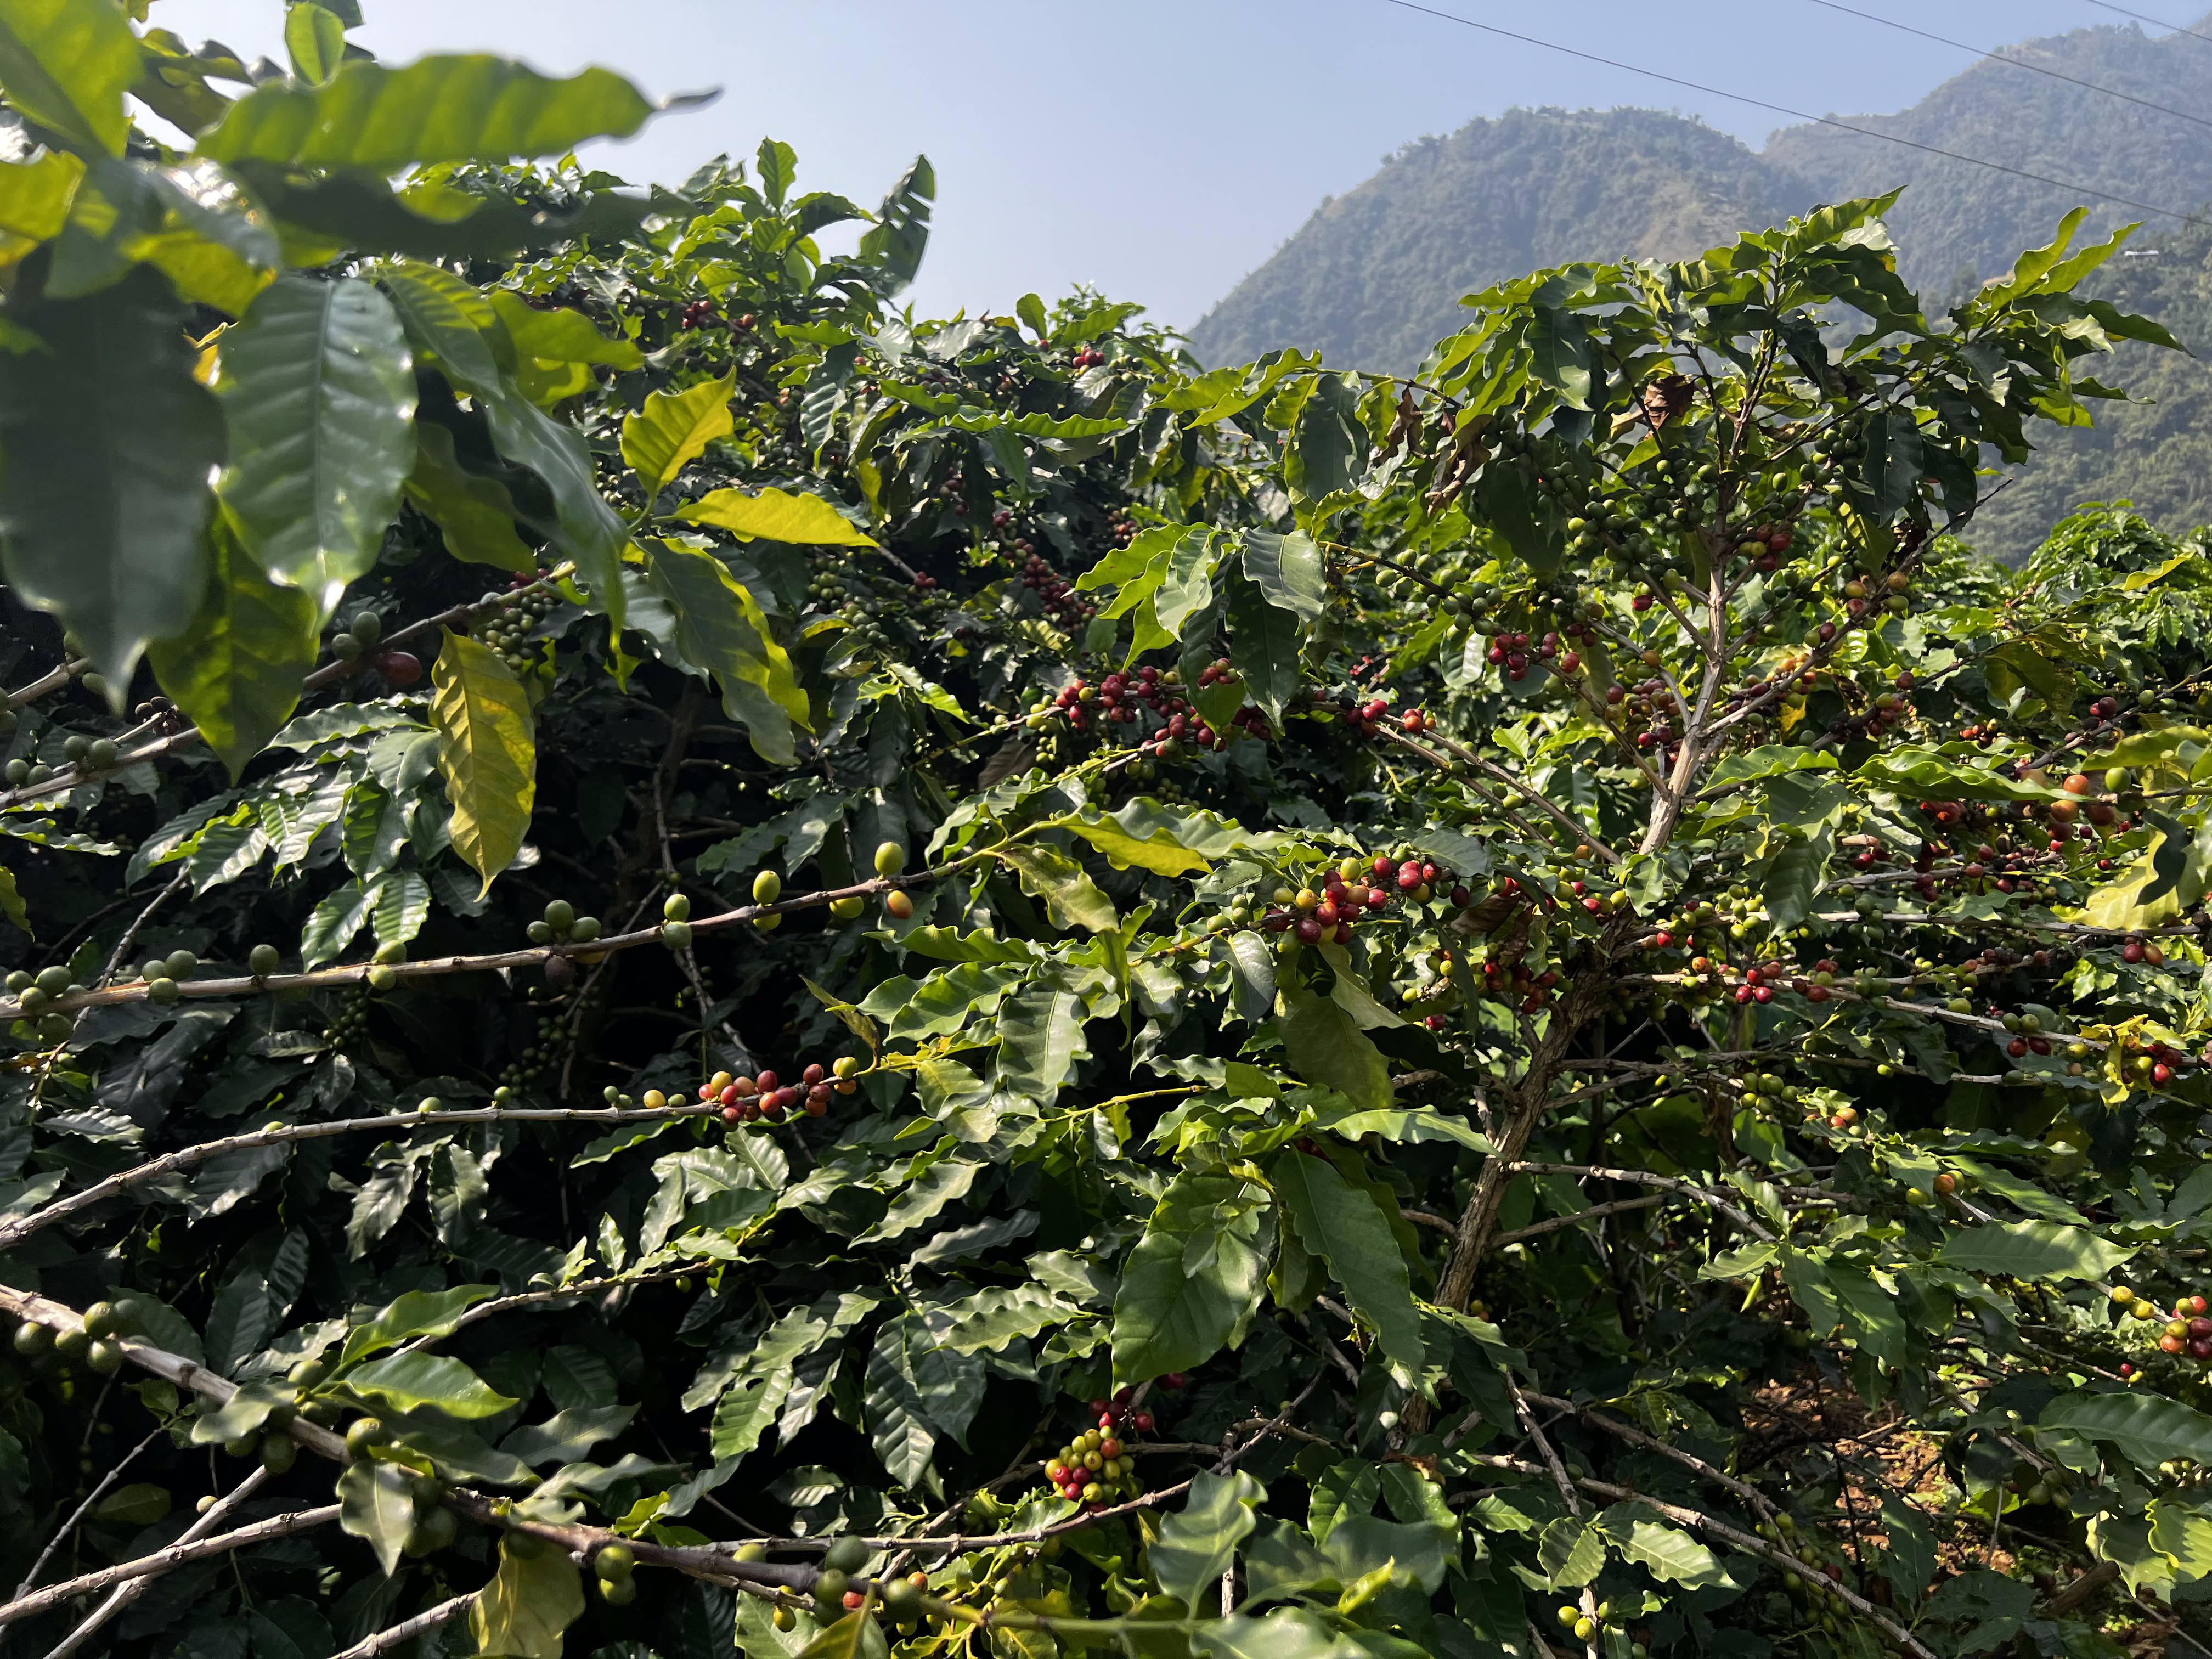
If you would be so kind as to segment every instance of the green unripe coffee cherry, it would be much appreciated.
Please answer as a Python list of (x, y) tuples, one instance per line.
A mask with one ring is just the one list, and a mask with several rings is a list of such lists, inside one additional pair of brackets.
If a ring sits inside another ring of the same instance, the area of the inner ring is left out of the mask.
[(778, 1604), (772, 1612), (772, 1621), (778, 1631), (787, 1633), (796, 1626), (796, 1614), (788, 1606)]
[(125, 1359), (124, 1351), (118, 1342), (102, 1340), (91, 1341), (87, 1351), (87, 1363), (93, 1370), (102, 1375), (112, 1375), (119, 1370)]
[(434, 1096), (428, 1096), (417, 1103), (416, 1110), (421, 1113), (432, 1114), (444, 1110), (444, 1103), (441, 1097)]
[(265, 978), (278, 972), (282, 965), (281, 953), (274, 945), (264, 943), (254, 945), (249, 954), (248, 963), (250, 972), (256, 977)]
[(52, 999), (41, 988), (33, 983), (19, 993), (19, 1002), (23, 1012), (27, 1013), (34, 1012), (46, 1006)]
[(626, 1579), (630, 1576), (636, 1564), (635, 1553), (629, 1546), (620, 1543), (611, 1543), (599, 1549), (592, 1558), (592, 1565), (601, 1579), (612, 1580)]
[(601, 924), (598, 919), (591, 916), (580, 916), (576, 918), (568, 929), (569, 937), (577, 943), (587, 943), (596, 940), (600, 936)]
[(333, 636), (330, 643), (331, 655), (341, 662), (351, 662), (358, 659), (363, 653), (362, 642), (353, 634), (343, 631)]
[(389, 1431), (380, 1418), (366, 1416), (355, 1420), (348, 1428), (344, 1436), (346, 1449), (349, 1456), (357, 1460), (364, 1455), (374, 1447), (386, 1443), (389, 1437)]
[(663, 908), (664, 920), (673, 922), (689, 921), (691, 913), (691, 902), (687, 895), (677, 893), (665, 899)]
[(905, 1620), (917, 1617), (921, 1610), (922, 1589), (904, 1577), (888, 1581), (882, 1586), (881, 1597), (884, 1608), (894, 1620)]
[(263, 1437), (259, 1449), (261, 1464), (270, 1474), (281, 1475), (289, 1471), (297, 1460), (298, 1444), (288, 1433), (270, 1433)]
[(40, 970), (34, 981), (37, 988), (50, 997), (64, 994), (70, 982), (69, 970), (64, 967), (54, 966)]
[(406, 949), (404, 943), (394, 941), (380, 943), (371, 957), (374, 963), (394, 964), (403, 962), (406, 959)]
[(63, 748), (64, 758), (72, 763), (81, 762), (89, 750), (92, 740), (89, 737), (81, 734), (73, 734), (65, 738)]
[(325, 1362), (318, 1358), (307, 1358), (296, 1363), (287, 1373), (287, 1381), (295, 1387), (301, 1389), (312, 1389), (320, 1382), (327, 1373), (328, 1368)]
[(634, 1601), (638, 1594), (635, 1577), (626, 1577), (617, 1579), (599, 1578), (596, 1583), (601, 1598), (611, 1606), (624, 1606)]
[(85, 759), (90, 767), (96, 769), (107, 769), (115, 766), (119, 757), (119, 749), (112, 739), (102, 738), (94, 740), (88, 750)]
[(457, 1529), (456, 1520), (452, 1511), (440, 1507), (432, 1509), (420, 1517), (410, 1532), (404, 1547), (405, 1553), (418, 1559), (450, 1547), (454, 1540)]
[(750, 1563), (765, 1560), (768, 1555), (768, 1551), (764, 1544), (747, 1543), (738, 1547), (732, 1553), (732, 1559), (740, 1563)]
[(26, 759), (19, 757), (8, 762), (0, 775), (10, 787), (21, 787), (29, 782), (31, 763)]
[(166, 960), (167, 976), (173, 979), (181, 981), (190, 977), (199, 967), (199, 959), (193, 951), (181, 949), (172, 953)]
[(370, 967), (366, 976), (366, 982), (371, 990), (381, 993), (393, 989), (398, 981), (396, 970), (389, 964), (376, 964)]
[(837, 1057), (833, 1062), (831, 1069), (834, 1076), (840, 1080), (850, 1079), (859, 1072), (859, 1061), (856, 1057), (849, 1055)]
[(818, 1605), (825, 1608), (842, 1608), (842, 1599), (849, 1587), (849, 1575), (844, 1571), (835, 1568), (824, 1568), (817, 1577), (813, 1593)]
[(260, 1444), (260, 1437), (252, 1432), (225, 1440), (222, 1447), (225, 1455), (234, 1459), (243, 1460), (258, 1456)]
[(35, 1358), (51, 1350), (54, 1345), (54, 1334), (51, 1328), (42, 1323), (26, 1322), (17, 1328), (12, 1337), (12, 1345), (16, 1353), (26, 1358)]
[(88, 1307), (83, 1316), (84, 1328), (92, 1337), (98, 1339), (112, 1336), (121, 1329), (122, 1321), (113, 1303), (103, 1300)]
[(781, 877), (775, 871), (763, 869), (757, 874), (751, 887), (752, 896), (757, 903), (768, 904), (775, 903), (780, 897), (782, 888)]
[(860, 1540), (848, 1537), (840, 1539), (832, 1544), (823, 1558), (825, 1567), (849, 1574), (857, 1571), (866, 1564), (870, 1552)]
[(526, 936), (530, 943), (541, 946), (550, 945), (556, 937), (554, 930), (549, 924), (540, 920), (527, 924)]
[(564, 900), (556, 899), (546, 905), (543, 913), (544, 922), (557, 933), (565, 932), (572, 927), (576, 918), (576, 914), (572, 904)]
[(140, 971), (142, 978), (149, 981), (160, 978), (171, 978), (167, 958), (151, 958), (143, 964)]
[(664, 924), (659, 932), (663, 945), (672, 950), (682, 950), (689, 948), (692, 941), (692, 930), (690, 922), (682, 921), (672, 921)]
[(172, 1003), (177, 1000), (180, 994), (174, 980), (165, 975), (153, 978), (149, 981), (147, 989), (149, 1000), (157, 1003)]
[(832, 916), (842, 921), (849, 921), (860, 915), (866, 908), (865, 899), (856, 895), (842, 897), (832, 901), (829, 908)]
[(896, 842), (887, 841), (879, 845), (874, 857), (874, 867), (878, 876), (889, 878), (896, 876), (903, 871), (906, 862), (906, 853), (904, 848)]
[(86, 672), (82, 678), (81, 683), (84, 690), (92, 696), (104, 697), (110, 694), (111, 682), (102, 674), (96, 671)]
[(349, 626), (349, 631), (365, 646), (373, 645), (382, 636), (382, 617), (374, 611), (363, 610), (354, 617)]

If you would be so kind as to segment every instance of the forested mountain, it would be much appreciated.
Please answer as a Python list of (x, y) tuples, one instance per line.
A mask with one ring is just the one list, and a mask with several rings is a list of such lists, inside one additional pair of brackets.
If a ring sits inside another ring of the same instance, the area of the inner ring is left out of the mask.
[[(1978, 540), (2015, 556), (2052, 518), (2081, 499), (2128, 497), (2169, 527), (2193, 525), (2212, 512), (2203, 451), (2212, 428), (2212, 301), (2206, 290), (2207, 229), (1839, 129), (1812, 124), (1778, 131), (1759, 152), (1692, 120), (1660, 111), (1520, 110), (1408, 144), (1357, 189), (1331, 200), (1192, 331), (1197, 353), (1210, 364), (1239, 361), (1285, 343), (1323, 348), (1331, 362), (1371, 369), (1407, 369), (1455, 322), (1459, 296), (1512, 274), (1571, 259), (1684, 256), (1815, 203), (1905, 186), (1889, 219), (1908, 283), (1948, 298), (2002, 272), (2075, 204), (2091, 209), (2085, 235), (2140, 218), (2134, 251), (2091, 284), (2159, 317), (2197, 355), (2129, 354), (2117, 369), (2122, 383), (2158, 405), (2108, 411), (2097, 431), (2062, 434), (1988, 511)], [(1897, 115), (1839, 114), (1855, 125), (2193, 215), (2212, 198), (2212, 112), (2197, 119), (2128, 102), (2053, 76), (1984, 60)], [(2008, 56), (2178, 112), (2212, 112), (2212, 41), (2179, 33), (2153, 40), (2133, 26), (2090, 27), (2006, 49)]]

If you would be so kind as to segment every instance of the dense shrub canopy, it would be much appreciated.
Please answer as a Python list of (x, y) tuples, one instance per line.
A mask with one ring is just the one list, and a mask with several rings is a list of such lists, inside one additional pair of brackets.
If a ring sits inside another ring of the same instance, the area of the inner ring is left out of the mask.
[[(1210, 373), (1098, 295), (929, 323), (897, 307), (924, 249), (934, 179), (920, 161), (874, 210), (799, 188), (781, 144), (647, 198), (553, 155), (653, 113), (624, 82), (455, 58), (389, 70), (350, 53), (339, 11), (294, 7), (289, 75), (135, 27), (109, 0), (0, 4), (0, 79), (24, 143), (0, 174), (8, 264), (0, 412), (9, 725), (1, 817), (0, 1304), (17, 1322), (0, 1391), (0, 1546), (27, 1641), (286, 1659), (425, 1644), (491, 1654), (1158, 1655), (1973, 1654), (2020, 1639), (2091, 1659), (2212, 1571), (2212, 1516), (2201, 1509), (2204, 1059), (2203, 562), (2118, 509), (2070, 519), (2016, 576), (1968, 550), (1983, 474), (2102, 397), (2094, 355), (2159, 330), (2074, 291), (2112, 247), (2058, 239), (1943, 317), (1899, 283), (1875, 199), (1844, 204), (1680, 264), (1573, 265), (1489, 290), (1410, 380), (1343, 374), (1294, 352)], [(126, 90), (194, 136), (179, 155), (128, 127)], [(866, 226), (850, 258), (814, 240), (841, 220)]]

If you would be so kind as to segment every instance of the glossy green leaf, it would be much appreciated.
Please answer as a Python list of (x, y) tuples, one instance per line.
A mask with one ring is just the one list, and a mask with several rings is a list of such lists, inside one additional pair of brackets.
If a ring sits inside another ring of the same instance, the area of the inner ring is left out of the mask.
[(1327, 1261), (1353, 1313), (1377, 1333), (1380, 1348), (1410, 1377), (1419, 1376), (1427, 1360), (1419, 1315), (1412, 1297), (1408, 1269), (1389, 1222), (1369, 1194), (1351, 1186), (1331, 1163), (1293, 1150), (1278, 1155), (1268, 1173), (1289, 1222), (1309, 1252)]
[(404, 1413), (428, 1407), (454, 1418), (471, 1419), (494, 1415), (519, 1402), (495, 1391), (463, 1363), (446, 1356), (415, 1351), (364, 1363), (346, 1374), (345, 1386), (371, 1406)]
[(958, 1353), (939, 1343), (917, 1314), (909, 1314), (887, 1322), (879, 1331), (867, 1362), (866, 1412), (875, 1449), (886, 1470), (904, 1486), (919, 1484), (933, 1455), (935, 1437), (940, 1432), (964, 1445), (966, 1431), (980, 1404), (984, 1370), (981, 1360)]
[(1653, 1512), (1635, 1503), (1611, 1506), (1599, 1518), (1599, 1523), (1622, 1559), (1650, 1572), (1656, 1578), (1695, 1589), (1729, 1583), (1729, 1575), (1714, 1553), (1689, 1533), (1661, 1522)]
[(9, 305), (10, 319), (37, 332), (47, 349), (0, 355), (0, 544), (8, 579), (22, 601), (56, 614), (83, 641), (95, 665), (114, 684), (124, 687), (148, 641), (181, 632), (205, 597), (208, 480), (222, 453), (222, 422), (212, 396), (193, 379), (194, 353), (185, 334), (185, 314), (163, 276), (143, 269), (85, 300), (39, 301), (19, 287)]
[(1237, 1547), (1256, 1526), (1254, 1509), (1267, 1497), (1265, 1486), (1241, 1469), (1225, 1476), (1202, 1470), (1194, 1476), (1184, 1507), (1161, 1518), (1159, 1532), (1150, 1546), (1149, 1555), (1153, 1573), (1163, 1589), (1194, 1610), (1206, 1609), (1217, 1595), (1219, 1581), (1233, 1563)]
[(2044, 1220), (1990, 1224), (1959, 1229), (1945, 1241), (1937, 1258), (1948, 1266), (1974, 1272), (2008, 1275), (2025, 1279), (2098, 1279), (2136, 1254), (2136, 1248), (2112, 1244), (2090, 1229)]
[(593, 458), (580, 432), (533, 405), (501, 368), (488, 330), (504, 332), (496, 311), (471, 284), (441, 269), (409, 261), (380, 266), (377, 275), (398, 307), (404, 325), (417, 349), (430, 355), (454, 388), (469, 395), (483, 411), (499, 453), (538, 474), (553, 499), (555, 541), (618, 628), (622, 621), (621, 554), (628, 532), (599, 490)]
[(665, 540), (647, 550), (652, 582), (672, 606), (679, 647), (690, 663), (714, 674), (722, 690), (726, 714), (744, 724), (757, 750), (772, 764), (788, 765), (795, 759), (791, 731), (811, 729), (811, 709), (805, 692), (799, 688), (789, 655), (777, 641), (757, 599), (726, 566), (712, 554)]
[(1574, 1516), (1561, 1516), (1547, 1524), (1538, 1540), (1538, 1559), (1553, 1590), (1571, 1590), (1590, 1583), (1603, 1568), (1607, 1553), (1607, 1534), (1597, 1522)]
[(446, 550), (456, 559), (520, 573), (536, 570), (538, 556), (516, 532), (517, 508), (507, 488), (499, 480), (468, 471), (459, 465), (450, 430), (436, 422), (423, 420), (414, 425), (415, 450), (412, 466), (403, 485), (406, 499), (439, 527)]
[(1304, 690), (1300, 667), (1297, 613), (1268, 601), (1257, 584), (1241, 575), (1231, 574), (1227, 580), (1230, 663), (1243, 682), (1243, 698), (1259, 708), (1275, 729), (1280, 730), (1285, 712)]
[(469, 1629), (477, 1655), (510, 1659), (562, 1659), (565, 1631), (586, 1611), (580, 1572), (565, 1549), (540, 1542), (526, 1558), (514, 1553), (501, 1539), (497, 1571), (477, 1593), (469, 1609)]
[(189, 625), (172, 639), (155, 642), (148, 654), (156, 678), (166, 695), (189, 717), (235, 781), (248, 761), (283, 729), (299, 703), (302, 682), (319, 655), (316, 605), (304, 592), (270, 581), (258, 560), (245, 550), (222, 523), (210, 530), (206, 591)]
[(629, 137), (654, 112), (654, 108), (627, 80), (605, 69), (591, 69), (565, 79), (550, 79), (518, 64), (485, 55), (432, 56), (397, 70), (364, 60), (348, 63), (324, 86), (279, 82), (264, 84), (237, 100), (217, 125), (200, 137), (198, 153), (224, 162), (259, 161), (325, 168), (356, 168), (386, 173), (422, 163), (555, 156), (593, 137)]
[(0, 0), (0, 87), (9, 102), (34, 121), (84, 148), (121, 155), (130, 128), (123, 95), (137, 83), (141, 73), (140, 48), (120, 7), (100, 0)]
[(1285, 534), (1249, 528), (1243, 535), (1243, 573), (1257, 586), (1269, 604), (1290, 611), (1306, 622), (1318, 621), (1325, 606), (1326, 586), (1322, 556), (1317, 544), (1303, 530)]
[(1054, 927), (1081, 927), (1095, 933), (1112, 931), (1119, 923), (1111, 902), (1076, 862), (1054, 848), (1041, 845), (1019, 844), (994, 850), (993, 854), (1016, 870), (1024, 890), (1044, 901)]
[(453, 848), (479, 875), (483, 892), (513, 860), (529, 830), (536, 789), (536, 736), (529, 699), (520, 683), (499, 654), (479, 642), (447, 629), (433, 673), (432, 717), (439, 736), (437, 764), (453, 807), (451, 831)]
[(1115, 1375), (1119, 1381), (1141, 1382), (1173, 1371), (1194, 1370), (1239, 1336), (1257, 1305), (1267, 1268), (1256, 1215), (1249, 1212), (1212, 1232), (1202, 1267), (1194, 1273), (1184, 1269), (1189, 1235), (1154, 1226), (1139, 1240), (1127, 1258), (1115, 1296), (1112, 1338)]
[(1318, 999), (1298, 984), (1285, 981), (1280, 990), (1282, 1039), (1287, 1066), (1306, 1082), (1347, 1095), (1358, 1107), (1376, 1110), (1389, 1106), (1392, 1099), (1389, 1065), (1352, 1015), (1334, 1001)]
[(735, 426), (729, 403), (736, 387), (734, 369), (719, 379), (702, 382), (679, 393), (656, 392), (649, 394), (641, 410), (624, 417), (622, 431), (623, 457), (636, 475), (645, 500), (650, 504), (708, 444), (730, 435)]
[(1054, 821), (1055, 826), (1069, 830), (1115, 862), (1124, 866), (1134, 865), (1158, 874), (1173, 877), (1208, 868), (1208, 860), (1202, 854), (1182, 845), (1165, 828), (1150, 827), (1140, 836), (1116, 818), (1091, 811), (1067, 816)]
[(890, 1659), (890, 1648), (878, 1620), (866, 1612), (856, 1610), (846, 1613), (818, 1632), (799, 1651), (799, 1659)]
[(415, 1522), (411, 1471), (393, 1464), (368, 1458), (349, 1462), (339, 1475), (337, 1483), (342, 1530), (368, 1542), (388, 1578), (396, 1570)]
[(1370, 1650), (1349, 1635), (1342, 1634), (1318, 1613), (1304, 1607), (1279, 1607), (1253, 1616), (1240, 1613), (1196, 1626), (1188, 1637), (1191, 1650), (1209, 1659), (1364, 1659)]
[(295, 0), (287, 8), (283, 33), (295, 76), (314, 86), (325, 83), (336, 74), (345, 55), (344, 23), (336, 14), (309, 0)]
[(1001, 1087), (1049, 1107), (1055, 1102), (1075, 1060), (1085, 1057), (1083, 1000), (1073, 993), (1038, 982), (1008, 1000), (1000, 1009), (997, 1025), (1000, 1048), (996, 1078)]
[(266, 289), (222, 342), (216, 390), (222, 400), (229, 436), (229, 463), (220, 486), (225, 507), (271, 575), (307, 592), (326, 617), (345, 588), (374, 565), (416, 458), (411, 422), (416, 396), (411, 360), (396, 312), (374, 285), (353, 278), (317, 281), (287, 276)]
[(2045, 1407), (2038, 1419), (2038, 1428), (2069, 1433), (2109, 1443), (2146, 1474), (2155, 1473), (2160, 1464), (2178, 1458), (2198, 1465), (2212, 1461), (2212, 1418), (2178, 1400), (2143, 1391), (2064, 1394)]
[(368, 890), (372, 928), (379, 945), (408, 942), (419, 934), (428, 917), (430, 897), (428, 884), (420, 872), (411, 870), (388, 870), (378, 874)]
[(744, 540), (760, 539), (803, 544), (872, 547), (878, 544), (821, 496), (805, 494), (790, 494), (772, 486), (750, 495), (734, 489), (718, 489), (678, 510), (675, 516), (684, 521), (722, 529)]

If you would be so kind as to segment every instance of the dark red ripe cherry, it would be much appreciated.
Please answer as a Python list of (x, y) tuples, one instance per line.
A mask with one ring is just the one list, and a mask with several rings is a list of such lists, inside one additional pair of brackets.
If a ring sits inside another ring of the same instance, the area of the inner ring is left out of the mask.
[(1133, 1425), (1139, 1434), (1149, 1434), (1153, 1431), (1155, 1419), (1149, 1412), (1140, 1411), (1136, 1413), (1132, 1419)]
[(1187, 1374), (1179, 1371), (1168, 1374), (1161, 1379), (1161, 1388), (1171, 1391), (1177, 1391), (1187, 1386), (1188, 1381)]
[(734, 1105), (723, 1107), (720, 1115), (726, 1123), (733, 1125), (741, 1121), (744, 1117), (740, 1109)]
[(802, 1082), (810, 1086), (822, 1082), (826, 1075), (824, 1068), (818, 1064), (809, 1064), (802, 1073)]
[(763, 1095), (775, 1091), (779, 1085), (778, 1075), (773, 1070), (763, 1070), (758, 1073), (755, 1083), (757, 1089)]
[(1322, 925), (1311, 914), (1300, 918), (1296, 924), (1295, 930), (1297, 937), (1303, 943), (1312, 944), (1318, 942), (1322, 935)]
[(418, 682), (422, 675), (422, 666), (418, 659), (410, 653), (400, 651), (386, 651), (377, 653), (372, 664), (388, 682), (396, 686), (410, 686)]

